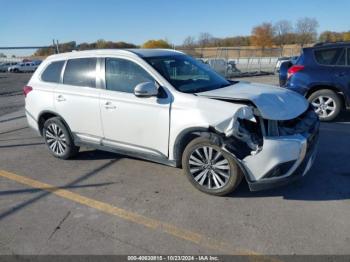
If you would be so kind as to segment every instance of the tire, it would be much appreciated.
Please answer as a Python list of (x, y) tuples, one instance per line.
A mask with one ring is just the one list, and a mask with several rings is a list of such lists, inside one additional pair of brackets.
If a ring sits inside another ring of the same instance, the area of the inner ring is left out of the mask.
[(17, 68), (13, 70), (14, 73), (18, 73), (19, 71)]
[(58, 117), (48, 119), (44, 124), (43, 131), (43, 136), (45, 140), (45, 144), (46, 144), (51, 154), (56, 157), (62, 159), (68, 159), (74, 157), (79, 151), (79, 147), (74, 145), (74, 141), (67, 127), (63, 124), (62, 120)]
[[(243, 176), (239, 167), (233, 157), (221, 149), (221, 147), (214, 143), (209, 138), (199, 137), (190, 142), (184, 150), (182, 158), (182, 167), (187, 177), (194, 187), (205, 193), (218, 196), (224, 196), (234, 191), (241, 182)], [(209, 159), (212, 161), (207, 161)]]
[(312, 104), (321, 121), (325, 122), (334, 120), (339, 114), (341, 110), (342, 106), (342, 102), (341, 99), (338, 94), (331, 90), (326, 89), (322, 89), (317, 91), (313, 93), (308, 97), (308, 101)]

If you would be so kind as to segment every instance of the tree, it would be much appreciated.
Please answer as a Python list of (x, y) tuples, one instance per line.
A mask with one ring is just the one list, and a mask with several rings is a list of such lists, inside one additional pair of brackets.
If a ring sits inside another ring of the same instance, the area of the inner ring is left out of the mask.
[(297, 21), (296, 26), (296, 32), (298, 35), (298, 41), (301, 46), (303, 46), (306, 44), (315, 42), (317, 35), (317, 29), (319, 25), (318, 21), (314, 18), (310, 18), (306, 17), (305, 18), (301, 18)]
[(6, 58), (7, 57), (4, 53), (0, 53), (0, 57), (2, 58)]
[(276, 22), (273, 29), (276, 35), (275, 39), (276, 39), (275, 43), (281, 46), (281, 47), (286, 44), (287, 44), (290, 39), (290, 35), (293, 31), (293, 27), (291, 22), (287, 20), (281, 20), (277, 22)]
[(97, 40), (96, 44), (96, 48), (98, 49), (102, 49), (107, 48), (107, 43), (104, 39), (100, 39), (98, 40)]
[(200, 33), (200, 34), (198, 38), (198, 43), (201, 48), (208, 47), (212, 41), (213, 40), (213, 36), (209, 33), (205, 32), (204, 32)]
[(343, 35), (343, 41), (350, 41), (350, 31), (346, 32), (344, 32)]
[(319, 39), (320, 42), (331, 42), (342, 41), (343, 39), (343, 33), (334, 32), (330, 31), (325, 31), (320, 34)]
[(188, 48), (194, 48), (196, 44), (195, 39), (196, 38), (192, 36), (188, 36), (188, 38), (187, 36), (183, 42), (183, 47)]
[(172, 48), (172, 47), (167, 41), (160, 39), (158, 40), (149, 40), (145, 42), (142, 46), (144, 48)]
[(251, 39), (253, 44), (262, 48), (270, 47), (273, 45), (274, 31), (271, 23), (264, 23), (260, 25), (253, 28), (252, 33)]

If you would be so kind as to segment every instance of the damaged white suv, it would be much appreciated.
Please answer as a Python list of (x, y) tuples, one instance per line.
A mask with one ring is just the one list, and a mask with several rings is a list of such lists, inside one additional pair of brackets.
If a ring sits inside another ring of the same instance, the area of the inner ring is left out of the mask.
[(315, 157), (319, 125), (318, 118), (305, 98), (293, 92), (271, 86), (241, 82), (229, 82), (203, 64), (180, 52), (169, 50), (135, 50), (98, 50), (67, 53), (50, 56), (38, 68), (24, 90), (26, 98), (26, 114), (30, 126), (43, 136), (50, 152), (58, 158), (66, 159), (74, 156), (82, 145), (150, 160), (172, 166), (182, 167), (191, 183), (200, 190), (213, 195), (224, 195), (233, 191), (245, 176), (251, 190), (265, 189), (284, 184), (304, 175), (310, 168)]

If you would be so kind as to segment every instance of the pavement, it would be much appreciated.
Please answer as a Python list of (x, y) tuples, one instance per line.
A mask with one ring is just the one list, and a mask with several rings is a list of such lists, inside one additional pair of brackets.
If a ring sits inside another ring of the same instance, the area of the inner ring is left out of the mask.
[[(22, 97), (18, 95), (7, 96), (0, 94), (0, 254), (193, 254), (349, 254), (350, 246), (350, 169), (349, 154), (350, 116), (345, 113), (338, 122), (321, 124), (319, 151), (314, 165), (305, 178), (287, 186), (262, 192), (250, 192), (245, 180), (236, 191), (227, 197), (216, 197), (204, 194), (194, 189), (179, 169), (84, 147), (74, 160), (59, 160), (50, 155), (41, 137), (28, 128), (24, 114)], [(9, 90), (15, 94), (30, 75), (18, 74), (6, 77), (9, 84), (14, 83)], [(0, 74), (0, 92), (5, 88)], [(11, 101), (17, 101), (10, 111)]]

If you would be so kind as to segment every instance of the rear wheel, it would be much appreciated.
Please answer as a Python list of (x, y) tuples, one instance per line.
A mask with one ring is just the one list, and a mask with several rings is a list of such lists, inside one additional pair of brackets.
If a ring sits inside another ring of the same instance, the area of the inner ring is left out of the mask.
[(338, 94), (331, 90), (323, 89), (312, 93), (308, 99), (311, 104), (312, 104), (321, 121), (331, 121), (335, 119), (339, 114), (341, 110), (342, 104), (341, 100)]
[(207, 138), (200, 137), (193, 140), (186, 148), (183, 154), (182, 163), (183, 169), (191, 183), (198, 189), (203, 192), (214, 195), (222, 196), (228, 194), (236, 189), (236, 188), (240, 183), (243, 177), (240, 169), (233, 158), (226, 152)]
[(58, 117), (54, 117), (47, 120), (44, 125), (43, 132), (44, 139), (47, 146), (51, 154), (58, 158), (65, 159), (71, 158), (77, 154), (79, 150), (79, 147), (75, 146), (73, 139), (70, 133), (66, 127)]

